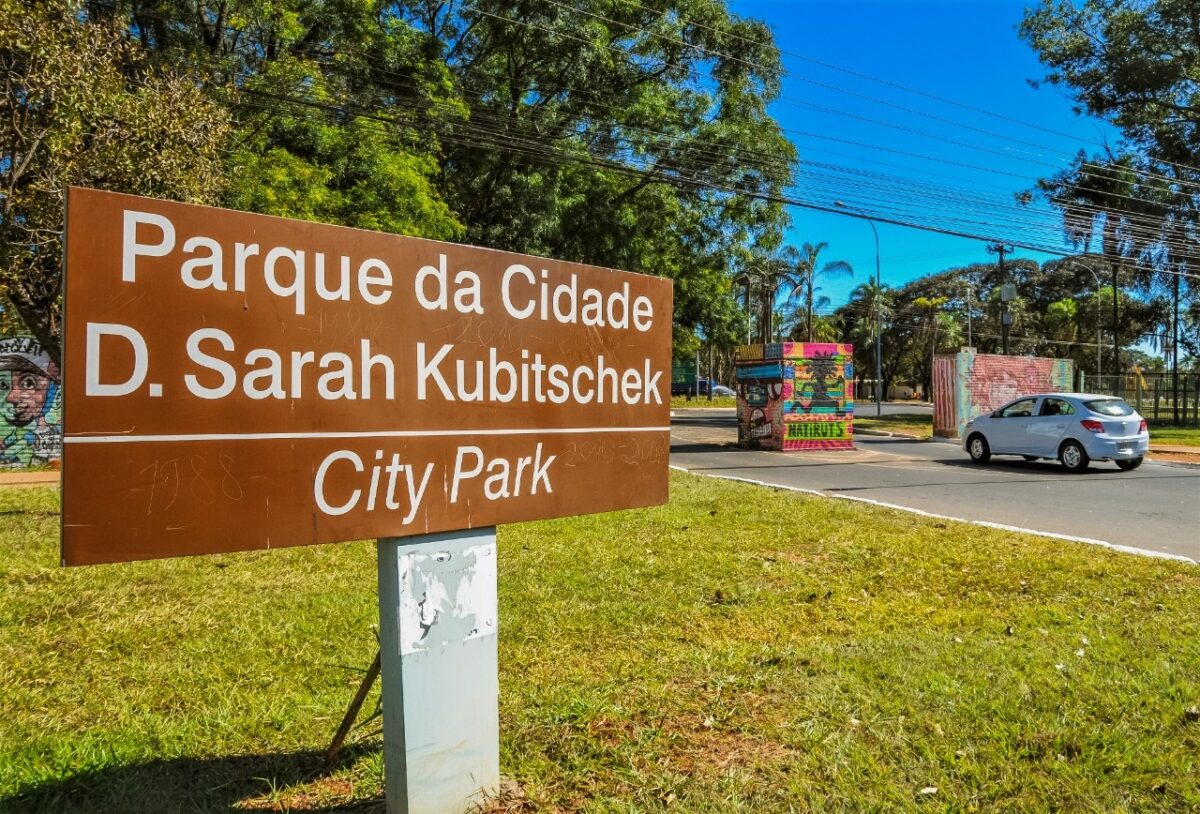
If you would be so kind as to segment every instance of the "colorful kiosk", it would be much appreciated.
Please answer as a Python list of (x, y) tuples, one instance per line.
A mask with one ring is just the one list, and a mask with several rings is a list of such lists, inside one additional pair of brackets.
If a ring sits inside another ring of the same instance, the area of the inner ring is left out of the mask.
[(784, 342), (744, 346), (739, 349), (735, 370), (740, 447), (752, 449), (792, 451), (820, 449), (853, 449), (853, 350), (850, 344)]

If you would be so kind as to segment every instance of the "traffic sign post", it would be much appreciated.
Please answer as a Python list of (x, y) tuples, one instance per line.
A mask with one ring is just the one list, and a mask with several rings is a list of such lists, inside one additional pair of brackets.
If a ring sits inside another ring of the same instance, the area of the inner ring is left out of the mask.
[(663, 504), (667, 500), (672, 284), (660, 278), (472, 247), (74, 188), (68, 191), (65, 296), (62, 562), (77, 565), (379, 538), (381, 643), (389, 811), (452, 811), (497, 783), (496, 556), (494, 529), (497, 524)]

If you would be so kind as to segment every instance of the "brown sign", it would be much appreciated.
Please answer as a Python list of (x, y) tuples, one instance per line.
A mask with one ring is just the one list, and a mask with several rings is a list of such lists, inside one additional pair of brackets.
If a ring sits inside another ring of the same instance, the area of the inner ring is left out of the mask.
[(63, 562), (75, 565), (424, 533), (659, 504), (667, 499), (672, 284), (665, 279), (472, 247), (74, 188), (68, 198), (64, 371)]

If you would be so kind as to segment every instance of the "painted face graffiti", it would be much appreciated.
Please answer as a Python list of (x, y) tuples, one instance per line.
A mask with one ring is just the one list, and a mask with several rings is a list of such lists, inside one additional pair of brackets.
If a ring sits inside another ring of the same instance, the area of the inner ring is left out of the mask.
[(0, 407), (0, 466), (24, 466), (53, 462), (61, 457), (62, 434), (59, 413), (60, 396), (58, 367), (34, 340), (26, 338), (0, 340), (0, 392), (4, 400)]
[(24, 372), (14, 372), (11, 379), (10, 390), (4, 401), (12, 406), (11, 413), (13, 422), (17, 424), (26, 424), (36, 420), (45, 412), (46, 398), (52, 382), (49, 377), (26, 371)]

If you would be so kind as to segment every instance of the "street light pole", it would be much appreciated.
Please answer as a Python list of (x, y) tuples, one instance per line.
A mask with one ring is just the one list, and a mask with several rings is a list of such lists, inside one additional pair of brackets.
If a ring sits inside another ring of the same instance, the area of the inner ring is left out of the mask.
[(879, 238), (877, 230), (873, 222), (866, 212), (851, 206), (840, 200), (835, 202), (836, 206), (852, 210), (862, 216), (871, 226), (875, 241), (876, 257), (876, 284), (874, 316), (875, 320), (875, 398), (877, 410), (877, 418), (881, 416), (882, 389), (883, 385), (881, 371), (881, 321), (879, 315), (879, 304), (878, 299), (881, 293), (880, 255)]
[(972, 320), (972, 289), (970, 280), (965, 280), (966, 298), (966, 310), (968, 334), (967, 346), (973, 349)]
[(1101, 318), (1101, 289), (1102, 285), (1098, 274), (1089, 266), (1078, 260), (1071, 258), (1071, 262), (1083, 268), (1091, 273), (1096, 283), (1097, 339), (1097, 362), (1096, 375), (1098, 384), (1102, 376), (1102, 347)]

